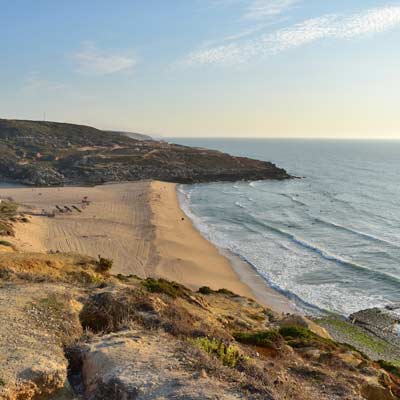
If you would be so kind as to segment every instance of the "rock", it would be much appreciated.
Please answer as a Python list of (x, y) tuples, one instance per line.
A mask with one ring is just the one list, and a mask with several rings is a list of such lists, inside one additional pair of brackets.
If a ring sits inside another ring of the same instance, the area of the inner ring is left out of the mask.
[(83, 350), (82, 367), (82, 373), (84, 384), (86, 388), (85, 398), (89, 400), (129, 400), (140, 399), (153, 400), (163, 397), (167, 399), (191, 399), (195, 400), (217, 398), (218, 394), (223, 399), (232, 400), (241, 398), (232, 394), (217, 382), (208, 377), (206, 372), (200, 370), (199, 375), (200, 379), (194, 380), (192, 374), (188, 372), (186, 367), (181, 364), (182, 360), (177, 357), (177, 351), (176, 342), (169, 336), (160, 332), (152, 333), (129, 330), (102, 336), (85, 346)]
[(320, 358), (321, 354), (321, 350), (317, 349), (310, 349), (304, 352), (303, 351), (303, 355), (311, 359), (318, 360)]
[(203, 368), (200, 372), (199, 376), (202, 378), (208, 378), (208, 376), (205, 370)]
[(400, 338), (397, 334), (397, 329), (400, 319), (396, 313), (391, 313), (389, 309), (372, 308), (360, 311), (350, 315), (349, 319), (355, 324), (393, 345), (400, 347)]
[[(64, 355), (63, 348), (57, 330), (61, 328), (61, 323), (49, 313), (45, 313), (39, 306), (43, 304), (47, 307), (47, 303), (42, 301), (53, 294), (62, 299), (62, 287), (55, 292), (51, 285), (40, 288), (34, 285), (29, 286), (2, 288), (0, 292), (0, 355), (1, 359), (0, 378), (0, 399), (9, 400), (28, 400), (40, 398), (44, 398), (57, 392), (67, 385), (67, 369), (68, 363)], [(58, 310), (62, 319), (62, 311)], [(77, 329), (79, 335), (81, 330)]]
[(396, 399), (389, 388), (386, 388), (378, 384), (374, 383), (367, 383), (362, 387), (361, 392), (361, 393), (366, 400), (394, 400)]
[(350, 352), (346, 352), (348, 353), (342, 353), (337, 355), (338, 358), (343, 361), (344, 364), (351, 367), (358, 368), (360, 365), (362, 361), (352, 353)]
[(312, 332), (324, 338), (332, 339), (329, 333), (325, 329), (309, 319), (303, 316), (299, 315), (290, 315), (278, 322), (279, 327), (290, 326), (294, 326), (303, 327), (308, 329)]

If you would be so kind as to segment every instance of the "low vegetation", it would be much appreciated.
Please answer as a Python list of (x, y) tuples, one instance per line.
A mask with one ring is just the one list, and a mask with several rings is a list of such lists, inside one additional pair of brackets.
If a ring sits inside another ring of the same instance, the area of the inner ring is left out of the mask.
[(337, 347), (336, 343), (329, 339), (323, 338), (312, 332), (308, 329), (304, 327), (296, 326), (287, 326), (279, 329), (279, 333), (291, 347), (297, 348), (308, 347), (314, 347), (323, 348), (327, 350), (331, 350)]
[(246, 344), (251, 345), (268, 348), (279, 348), (282, 344), (284, 340), (277, 330), (269, 330), (271, 331), (257, 332), (240, 332), (234, 333), (234, 338), (239, 342)]
[(17, 253), (0, 253), (0, 278), (10, 282), (22, 282), (41, 283), (46, 282), (61, 283), (61, 282), (80, 286), (97, 287), (105, 283), (109, 278), (103, 273), (97, 271), (97, 266), (96, 261), (89, 257), (67, 254), (29, 254), (15, 252)]
[(216, 294), (220, 294), (233, 297), (237, 296), (236, 294), (229, 290), (225, 288), (221, 288), (217, 290), (214, 290), (207, 286), (203, 286), (198, 289), (198, 293), (205, 295)]
[[(118, 293), (102, 292), (91, 295), (86, 301), (80, 314), (80, 318), (83, 328), (96, 333), (103, 332), (114, 332), (119, 330), (138, 317), (138, 310), (146, 307), (145, 302), (140, 292), (129, 289), (124, 289)], [(152, 308), (149, 302), (148, 309)]]
[(246, 358), (235, 345), (226, 344), (222, 341), (213, 338), (201, 337), (193, 340), (193, 343), (201, 349), (212, 356), (216, 357), (223, 365), (231, 368), (235, 368), (239, 362)]
[(17, 203), (11, 200), (4, 200), (0, 201), (0, 219), (9, 219), (16, 216), (18, 207)]
[(165, 294), (173, 298), (182, 297), (186, 297), (188, 293), (188, 289), (181, 285), (175, 282), (168, 281), (164, 279), (160, 278), (161, 279), (146, 278), (142, 283), (145, 288), (150, 292), (155, 293), (160, 293)]
[(390, 362), (383, 360), (379, 360), (378, 363), (383, 369), (399, 378), (400, 378), (400, 362), (396, 363)]
[(99, 254), (96, 264), (96, 269), (97, 271), (102, 273), (109, 272), (111, 269), (113, 265), (113, 261), (110, 259), (102, 257)]

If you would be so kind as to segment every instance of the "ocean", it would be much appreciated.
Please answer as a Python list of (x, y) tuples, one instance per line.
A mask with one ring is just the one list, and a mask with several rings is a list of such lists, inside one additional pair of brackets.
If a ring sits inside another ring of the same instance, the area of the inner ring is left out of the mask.
[(179, 190), (182, 207), (205, 237), (221, 248), (231, 251), (252, 265), (270, 286), (280, 291), (307, 313), (330, 311), (346, 315), (362, 309), (384, 306), (400, 302), (400, 142), (392, 141), (279, 140), (271, 139), (180, 139), (169, 139), (175, 143), (221, 150), (233, 154), (271, 161), (302, 179), (282, 181), (268, 181), (180, 185)]

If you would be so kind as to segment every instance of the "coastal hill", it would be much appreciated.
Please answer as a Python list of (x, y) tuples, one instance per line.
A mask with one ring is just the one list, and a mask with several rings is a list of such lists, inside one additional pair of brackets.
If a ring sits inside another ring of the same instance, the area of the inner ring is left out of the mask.
[(395, 400), (400, 393), (399, 368), (390, 363), (373, 361), (352, 347), (332, 341), (324, 330), (303, 318), (279, 315), (247, 298), (239, 296), (225, 289), (213, 290), (205, 286), (194, 292), (176, 283), (161, 279), (141, 279), (135, 276), (110, 275), (107, 271), (111, 263), (107, 260), (69, 254), (27, 254), (10, 252), (0, 253), (0, 327), (2, 367), (0, 371), (0, 399), (8, 400), (23, 399), (72, 400), (171, 399), (328, 400), (338, 399), (361, 400)]
[(153, 140), (153, 138), (151, 136), (139, 133), (130, 132), (124, 131), (105, 131), (114, 134), (121, 135), (129, 137), (133, 139), (140, 140)]
[(190, 147), (153, 140), (138, 140), (119, 133), (102, 131), (88, 126), (51, 122), (43, 122), (12, 120), (0, 120), (0, 180), (40, 186), (50, 186), (82, 184), (87, 185), (100, 184), (105, 182), (128, 181), (151, 179), (180, 183), (191, 183), (221, 181), (276, 179), (285, 179), (290, 178), (286, 171), (268, 162), (233, 156), (217, 151)]

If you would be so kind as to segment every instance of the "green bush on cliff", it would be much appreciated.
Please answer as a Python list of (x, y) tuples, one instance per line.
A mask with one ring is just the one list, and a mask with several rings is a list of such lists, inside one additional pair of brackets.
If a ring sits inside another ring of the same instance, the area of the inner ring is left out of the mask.
[(328, 349), (332, 349), (337, 348), (338, 344), (333, 341), (329, 339), (323, 338), (312, 332), (308, 329), (304, 327), (294, 326), (286, 326), (280, 328), (279, 332), (290, 346), (297, 348), (313, 346), (320, 348)]
[(393, 375), (394, 375), (400, 378), (400, 365), (395, 365), (394, 363), (383, 360), (379, 360), (378, 363), (380, 366), (382, 368)]
[(10, 218), (15, 216), (17, 212), (18, 206), (15, 202), (8, 200), (2, 200), (0, 203), (0, 218)]
[(173, 298), (182, 297), (186, 297), (188, 290), (184, 286), (172, 281), (168, 281), (162, 278), (158, 279), (148, 278), (142, 282), (143, 286), (150, 292), (155, 293), (162, 293), (167, 295)]
[(236, 294), (229, 290), (225, 288), (222, 288), (215, 291), (219, 294), (221, 294), (233, 297), (237, 296)]
[(107, 258), (101, 257), (99, 254), (98, 259), (98, 260), (96, 263), (96, 269), (97, 271), (102, 273), (109, 272), (111, 269), (113, 265), (113, 261)]
[(283, 341), (283, 337), (275, 330), (270, 331), (256, 332), (238, 332), (233, 334), (234, 338), (239, 342), (246, 344), (262, 347), (269, 348), (275, 348), (280, 346)]
[(244, 359), (244, 357), (236, 347), (225, 343), (219, 340), (213, 338), (201, 337), (193, 340), (193, 343), (202, 350), (211, 355), (214, 356), (220, 360), (224, 366), (235, 368), (239, 361)]
[(199, 288), (198, 291), (200, 294), (207, 295), (214, 293), (214, 291), (209, 287), (207, 286), (203, 286)]

